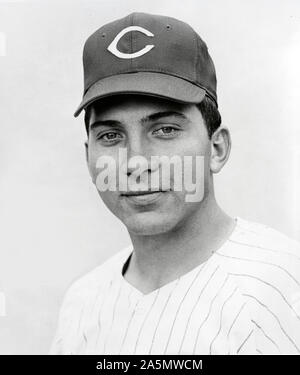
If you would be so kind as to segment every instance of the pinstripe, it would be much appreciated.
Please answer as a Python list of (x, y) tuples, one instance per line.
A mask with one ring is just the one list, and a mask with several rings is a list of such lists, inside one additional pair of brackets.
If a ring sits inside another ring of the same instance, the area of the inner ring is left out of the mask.
[(300, 354), (300, 351), (296, 344), (292, 339), (287, 333), (282, 326), (282, 325), (278, 317), (264, 304), (255, 297), (251, 295), (247, 294), (242, 294), (245, 296), (251, 298), (255, 300), (262, 306), (275, 318), (279, 325), (282, 331), (289, 340), (293, 345)]
[(113, 281), (111, 281), (106, 294), (102, 301), (98, 314), (97, 327), (97, 333), (96, 346), (98, 346), (99, 338), (100, 338), (101, 326), (101, 317), (102, 309), (106, 300), (106, 299), (109, 295), (109, 293), (108, 293), (111, 288), (113, 284)]
[(247, 303), (245, 302), (241, 307), (238, 313), (235, 317), (233, 321), (227, 334), (227, 338), (229, 337), (231, 330), (239, 316), (243, 309), (246, 305)]
[(260, 235), (260, 233), (256, 231), (248, 229), (249, 228), (244, 228), (243, 226), (238, 223), (240, 222), (237, 222), (237, 227), (241, 229), (243, 232), (247, 232), (252, 233), (258, 235)]
[(124, 337), (122, 341), (121, 348), (120, 346), (119, 354), (120, 354), (123, 348), (123, 346), (125, 342), (128, 332), (129, 328), (135, 314), (137, 305), (138, 305), (138, 302), (136, 302), (135, 306), (130, 318), (129, 322), (128, 322)]
[[(83, 332), (83, 337), (85, 345), (85, 349), (84, 350), (86, 353), (88, 341), (86, 335), (84, 331)], [(83, 349), (82, 350), (83, 352)]]
[(295, 277), (291, 274), (284, 268), (279, 265), (273, 263), (257, 260), (245, 258), (234, 257), (219, 253), (216, 253), (216, 255), (218, 255), (222, 257), (239, 260), (251, 262), (256, 263), (264, 264), (272, 266), (277, 268), (285, 272), (288, 276), (294, 280), (296, 284), (300, 287), (300, 284)]
[[(60, 343), (58, 342), (63, 342), (65, 341), (63, 337), (61, 332), (57, 331), (55, 338), (55, 340), (57, 340), (56, 344)], [(73, 327), (74, 319), (69, 319), (66, 326), (64, 328), (66, 332), (69, 330), (71, 330), (72, 325)]]
[(81, 310), (80, 316), (78, 321), (77, 334), (79, 334), (80, 328), (82, 321), (84, 311), (85, 307), (84, 305)]
[(163, 309), (161, 312), (160, 317), (159, 315), (159, 320), (157, 324), (152, 338), (152, 342), (149, 350), (149, 354), (151, 354), (151, 353), (153, 346), (156, 335), (161, 319), (171, 297), (178, 284), (180, 280), (180, 278), (178, 278), (173, 289), (172, 290), (169, 294), (169, 295)]
[(85, 332), (83, 332), (83, 336), (84, 340), (86, 343), (87, 345), (87, 338)]
[[(77, 333), (78, 337), (82, 337), (80, 331), (82, 321), (86, 305), (85, 303), (81, 310), (80, 316), (78, 322)], [(84, 338), (85, 336), (85, 334), (83, 330), (82, 334)]]
[(140, 338), (141, 333), (146, 321), (149, 316), (152, 309), (158, 297), (160, 290), (159, 288), (156, 293), (155, 300), (154, 298), (153, 302), (150, 307), (140, 328), (138, 334), (138, 335), (135, 346), (134, 353), (135, 355), (137, 347), (138, 343), (138, 342)]
[[(141, 294), (139, 298), (133, 298), (134, 290), (127, 287), (126, 281), (121, 275), (125, 265), (123, 251), (111, 261), (93, 271), (69, 289), (60, 312), (58, 329), (51, 350), (51, 354), (110, 354), (114, 352), (130, 354), (150, 354), (158, 352), (166, 354), (172, 351), (176, 345), (178, 355), (188, 349), (190, 354), (198, 354), (202, 347), (201, 339), (204, 339), (204, 354), (214, 354), (220, 351), (224, 354), (241, 354), (248, 353), (263, 354), (268, 351), (276, 353), (300, 353), (300, 344), (298, 333), (300, 314), (290, 297), (300, 293), (300, 279), (296, 268), (300, 258), (296, 242), (289, 242), (288, 238), (279, 236), (276, 231), (267, 230), (258, 224), (238, 222), (225, 247), (220, 248), (210, 260), (201, 265), (192, 275), (184, 274), (167, 288), (159, 288), (148, 297), (142, 315), (137, 319), (139, 302), (147, 297)], [(256, 296), (246, 292), (254, 287), (266, 294)]]
[(183, 336), (179, 350), (178, 354), (180, 353), (186, 336), (187, 331), (191, 318), (192, 315), (203, 293), (209, 283), (216, 272), (219, 268), (219, 266), (217, 266), (204, 286), (199, 294), (197, 299), (194, 305), (188, 318)]
[(226, 299), (221, 309), (220, 318), (220, 323), (218, 331), (216, 335), (212, 341), (210, 345), (210, 355), (212, 351), (213, 342), (214, 343), (221, 331), (222, 324), (223, 310), (226, 304), (232, 297), (237, 290), (238, 288), (236, 287), (229, 297)]
[[(99, 298), (100, 295), (104, 293), (103, 292), (104, 288), (99, 288), (99, 290), (96, 297), (94, 302), (90, 311), (90, 316), (91, 316), (97, 304), (97, 302)], [(112, 284), (112, 281), (111, 279), (109, 286), (109, 288)]]
[(132, 293), (133, 295), (134, 290), (133, 289), (130, 293), (129, 292), (127, 297), (128, 301), (128, 305), (130, 306), (130, 300)]
[(238, 354), (242, 348), (248, 340), (252, 334), (254, 330), (253, 328), (252, 330), (240, 346), (237, 351)]
[[(82, 322), (85, 310), (87, 305), (87, 301), (85, 301), (83, 308), (82, 308), (79, 320), (77, 333), (78, 335), (79, 337), (80, 335), (80, 329)], [(83, 327), (82, 333), (83, 339), (84, 337), (85, 347), (85, 351), (86, 349), (87, 344), (87, 340), (84, 330), (84, 329)]]
[(251, 320), (261, 331), (268, 340), (272, 342), (275, 347), (276, 345), (276, 347), (280, 353), (280, 350), (278, 346), (274, 340), (269, 336), (268, 336), (260, 325), (253, 320)]
[(63, 341), (63, 338), (61, 337), (58, 339), (56, 339), (55, 344), (58, 344)]
[(269, 286), (275, 290), (277, 291), (291, 310), (294, 311), (295, 314), (298, 319), (300, 320), (300, 318), (297, 314), (295, 310), (293, 308), (289, 303), (285, 297), (278, 288), (277, 288), (273, 285), (255, 276), (251, 275), (243, 274), (239, 274), (229, 273), (229, 275), (235, 276), (239, 276), (252, 278), (257, 280)]
[(209, 317), (211, 313), (212, 307), (221, 290), (222, 290), (227, 281), (229, 277), (229, 275), (227, 275), (222, 285), (212, 300), (210, 304), (209, 310), (204, 320), (201, 324), (199, 328), (198, 329), (196, 339), (194, 344), (193, 353), (194, 355), (196, 348), (200, 333), (201, 330), (204, 325)]
[(245, 243), (230, 239), (228, 239), (228, 241), (236, 244), (252, 248), (258, 248), (262, 250), (273, 252), (281, 254), (285, 254), (296, 258), (299, 262), (300, 260), (300, 258), (296, 255), (292, 253), (281, 250), (274, 249), (263, 247), (258, 245), (254, 245)]
[[(50, 354), (51, 354), (53, 349), (52, 348), (52, 347), (56, 347), (58, 353), (55, 354), (61, 354), (62, 352), (63, 338), (62, 337), (58, 338), (56, 336), (53, 342), (51, 347), (49, 355)], [(61, 344), (62, 342), (62, 345), (59, 344)]]
[(198, 277), (203, 269), (207, 263), (204, 263), (200, 268), (192, 282), (184, 295), (176, 311), (174, 320), (173, 321), (171, 328), (166, 345), (164, 352), (164, 355), (167, 351), (170, 340), (174, 327), (176, 321), (178, 316), (179, 310), (180, 310), (187, 295), (193, 285), (198, 278)]
[[(113, 326), (113, 325), (115, 314), (117, 303), (119, 300), (121, 289), (122, 289), (120, 285), (117, 297), (114, 303), (112, 319), (111, 322), (109, 332), (110, 333)], [(105, 354), (105, 352), (107, 341), (109, 337), (109, 333), (108, 335), (107, 333), (104, 345), (103, 353)]]

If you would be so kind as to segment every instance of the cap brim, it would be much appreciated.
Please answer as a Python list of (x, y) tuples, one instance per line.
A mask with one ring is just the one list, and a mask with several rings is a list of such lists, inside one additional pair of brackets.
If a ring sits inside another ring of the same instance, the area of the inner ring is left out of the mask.
[(151, 72), (135, 72), (137, 73), (120, 74), (104, 78), (92, 85), (85, 94), (81, 103), (74, 114), (75, 118), (79, 115), (81, 111), (93, 102), (99, 99), (114, 95), (123, 94), (137, 94), (154, 96), (168, 99), (180, 102), (194, 104), (199, 103), (205, 98), (205, 90), (194, 84), (181, 78), (161, 73)]

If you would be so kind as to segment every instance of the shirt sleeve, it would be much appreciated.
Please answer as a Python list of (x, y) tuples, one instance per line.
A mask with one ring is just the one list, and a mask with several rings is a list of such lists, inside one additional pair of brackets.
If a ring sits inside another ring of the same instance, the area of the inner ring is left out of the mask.
[(80, 318), (80, 309), (83, 303), (82, 294), (79, 287), (78, 288), (78, 283), (74, 283), (66, 292), (59, 312), (57, 328), (53, 339), (50, 348), (49, 355), (55, 355), (72, 354), (72, 341), (73, 337), (76, 332), (76, 325)]
[(265, 269), (265, 275), (251, 276), (251, 284), (254, 290), (246, 292), (247, 297), (252, 301), (255, 306), (256, 315), (251, 319), (255, 329), (256, 347), (257, 354), (300, 354), (300, 265), (296, 258), (293, 262), (278, 262), (276, 266), (269, 267), (272, 271)]

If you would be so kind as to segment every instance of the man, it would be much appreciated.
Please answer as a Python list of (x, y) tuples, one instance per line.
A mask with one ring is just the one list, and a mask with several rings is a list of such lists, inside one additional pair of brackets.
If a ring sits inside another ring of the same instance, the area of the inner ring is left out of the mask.
[[(52, 354), (265, 354), (300, 353), (300, 256), (298, 244), (273, 229), (237, 218), (230, 218), (218, 205), (214, 196), (213, 174), (220, 171), (228, 159), (231, 143), (228, 129), (222, 126), (217, 104), (215, 69), (205, 44), (190, 26), (173, 18), (140, 13), (133, 13), (124, 18), (103, 26), (88, 38), (83, 51), (84, 75), (84, 96), (75, 116), (84, 109), (88, 139), (86, 143), (87, 163), (92, 180), (105, 204), (127, 227), (132, 244), (74, 283), (66, 294), (60, 314), (58, 330), (51, 349)], [(163, 175), (164, 166), (177, 158), (168, 174)], [(194, 196), (187, 181), (189, 175), (194, 182)], [(105, 168), (105, 161), (111, 167)]]

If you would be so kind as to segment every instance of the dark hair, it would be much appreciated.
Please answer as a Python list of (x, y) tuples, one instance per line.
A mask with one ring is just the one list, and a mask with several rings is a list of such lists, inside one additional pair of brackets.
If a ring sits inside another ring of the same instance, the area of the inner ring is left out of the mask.
[[(202, 102), (200, 102), (197, 106), (201, 113), (205, 124), (207, 129), (209, 138), (211, 139), (212, 135), (221, 124), (221, 116), (216, 105), (214, 101), (212, 100), (207, 96), (206, 95)], [(87, 135), (89, 134), (89, 123), (90, 117), (91, 105), (86, 108), (85, 112), (85, 116), (84, 118)]]
[(209, 139), (212, 139), (211, 138), (213, 134), (220, 126), (222, 121), (221, 116), (217, 107), (217, 106), (214, 101), (207, 96), (205, 96), (205, 97), (197, 106), (201, 113), (208, 132)]

